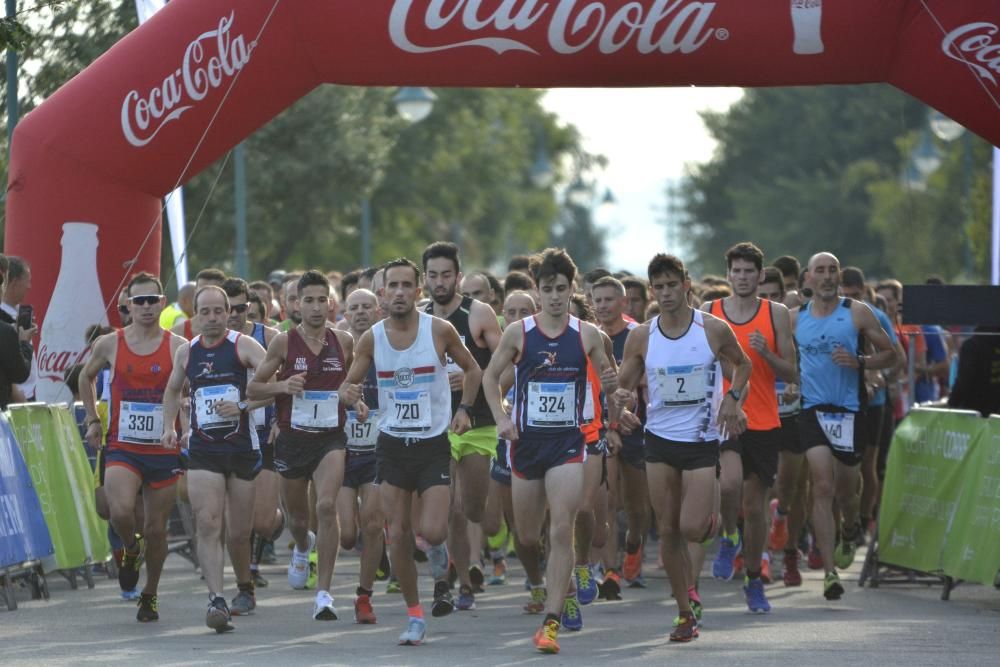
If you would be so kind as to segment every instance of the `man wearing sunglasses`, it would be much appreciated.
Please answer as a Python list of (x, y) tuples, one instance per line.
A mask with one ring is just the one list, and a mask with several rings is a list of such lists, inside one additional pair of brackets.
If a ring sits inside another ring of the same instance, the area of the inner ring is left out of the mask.
[[(251, 569), (256, 585), (266, 586), (267, 582), (260, 576), (258, 567), (263, 554), (264, 542), (277, 540), (284, 527), (284, 516), (278, 505), (279, 484), (274, 465), (274, 444), (271, 435), (271, 427), (274, 417), (273, 404), (253, 410), (251, 415), (259, 442), (262, 458), (262, 467), (255, 480), (254, 523), (252, 540)], [(275, 336), (279, 333), (276, 329), (248, 321), (250, 288), (242, 278), (233, 277), (226, 280), (222, 287), (231, 301), (228, 322), (229, 329), (254, 338), (266, 350)], [(232, 609), (235, 614), (243, 610)]]
[[(139, 600), (137, 618), (141, 622), (158, 621), (157, 588), (167, 550), (166, 525), (176, 498), (176, 484), (182, 469), (177, 448), (162, 448), (160, 438), (164, 422), (164, 394), (173, 366), (174, 354), (185, 341), (160, 327), (159, 316), (165, 303), (159, 278), (147, 273), (139, 273), (132, 278), (126, 290), (131, 323), (119, 331), (102, 336), (94, 344), (91, 355), (80, 376), (80, 394), (86, 413), (86, 437), (91, 446), (100, 447), (102, 428), (95, 398), (95, 378), (106, 366), (111, 368), (109, 412), (104, 487), (109, 506), (111, 525), (124, 542), (125, 550), (119, 566), (119, 583), (123, 591), (134, 590), (139, 578), (139, 571), (144, 558), (147, 565), (146, 582)], [(135, 505), (138, 497), (142, 498), (145, 519), (140, 538), (135, 521)]]

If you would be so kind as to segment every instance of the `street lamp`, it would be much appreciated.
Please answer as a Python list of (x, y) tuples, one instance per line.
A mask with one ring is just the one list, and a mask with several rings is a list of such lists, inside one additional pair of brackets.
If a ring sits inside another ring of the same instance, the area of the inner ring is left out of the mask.
[(540, 189), (545, 189), (552, 185), (555, 178), (555, 173), (548, 158), (547, 152), (542, 144), (538, 146), (535, 159), (530, 171), (530, 178), (534, 186)]
[(930, 132), (926, 126), (921, 131), (920, 141), (912, 154), (912, 158), (917, 170), (925, 179), (938, 169), (941, 163), (941, 158), (938, 150), (934, 143)]
[(437, 99), (437, 95), (427, 87), (401, 87), (393, 98), (398, 112), (403, 118), (412, 123), (420, 122), (430, 114)]
[(572, 205), (583, 208), (590, 205), (593, 197), (593, 193), (590, 187), (587, 186), (579, 175), (577, 176), (566, 192), (566, 200)]

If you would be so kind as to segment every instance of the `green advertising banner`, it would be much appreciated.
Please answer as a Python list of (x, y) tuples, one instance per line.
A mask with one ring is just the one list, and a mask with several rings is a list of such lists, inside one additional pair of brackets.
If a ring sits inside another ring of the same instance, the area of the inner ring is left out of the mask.
[(9, 421), (38, 494), (44, 516), (55, 548), (54, 569), (74, 569), (88, 562), (106, 560), (110, 550), (106, 535), (105, 524), (97, 517), (92, 484), (92, 476), (75, 422), (68, 408), (62, 405), (52, 406), (36, 403), (9, 406)]
[(891, 444), (879, 515), (879, 559), (884, 562), (924, 572), (946, 572), (944, 551), (948, 538), (956, 526), (966, 521), (971, 529), (970, 514), (962, 501), (972, 480), (970, 474), (977, 450), (975, 445), (987, 428), (987, 421), (975, 413), (920, 408), (912, 411), (896, 430)]
[(945, 573), (954, 578), (989, 585), (993, 584), (1000, 565), (1000, 417), (994, 416), (987, 420), (978, 420), (986, 424), (973, 447), (959, 508), (945, 543), (943, 558)]

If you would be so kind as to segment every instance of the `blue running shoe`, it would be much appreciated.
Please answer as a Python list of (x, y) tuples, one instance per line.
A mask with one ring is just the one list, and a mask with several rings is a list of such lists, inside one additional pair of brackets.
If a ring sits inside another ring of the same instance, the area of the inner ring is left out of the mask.
[(564, 628), (571, 631), (580, 631), (583, 627), (583, 621), (580, 606), (575, 597), (567, 597), (564, 604), (564, 608), (561, 617), (561, 623)]
[(598, 592), (597, 582), (588, 564), (580, 566), (575, 566), (574, 571), (575, 583), (577, 591), (577, 600), (580, 605), (587, 605), (591, 603), (596, 599)]
[(424, 641), (426, 633), (426, 623), (424, 619), (409, 616), (407, 628), (398, 638), (398, 644), (403, 645), (418, 646)]
[(736, 533), (734, 542), (728, 535), (721, 538), (718, 552), (713, 562), (712, 571), (715, 578), (728, 581), (732, 579), (734, 575), (734, 559), (739, 552), (741, 547), (741, 541), (738, 533)]
[(135, 601), (140, 599), (140, 592), (136, 587), (131, 590), (127, 591), (121, 591), (121, 599), (124, 601)]
[(750, 579), (745, 576), (743, 589), (748, 607), (751, 612), (765, 614), (771, 612), (771, 607), (766, 596), (763, 582), (760, 578)]
[(475, 609), (475, 596), (470, 586), (462, 585), (459, 590), (459, 595), (455, 604), (455, 608), (462, 611)]

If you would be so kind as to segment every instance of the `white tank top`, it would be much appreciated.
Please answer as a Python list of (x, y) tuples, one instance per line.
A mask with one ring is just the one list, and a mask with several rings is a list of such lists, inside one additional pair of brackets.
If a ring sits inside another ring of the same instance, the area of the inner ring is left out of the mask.
[(418, 312), (419, 321), (417, 337), (407, 350), (398, 350), (392, 347), (385, 332), (383, 320), (372, 326), (374, 341), (374, 355), (379, 395), (378, 429), (382, 432), (398, 438), (427, 439), (441, 435), (447, 431), (451, 420), (451, 394), (446, 368), (436, 352), (432, 329), (434, 316)]
[(665, 336), (659, 326), (659, 315), (651, 321), (645, 363), (648, 386), (648, 397), (646, 430), (661, 438), (683, 442), (705, 442), (720, 439), (715, 420), (721, 400), (721, 373), (719, 365), (707, 339), (702, 311), (694, 310), (691, 325), (681, 337), (675, 339)]

